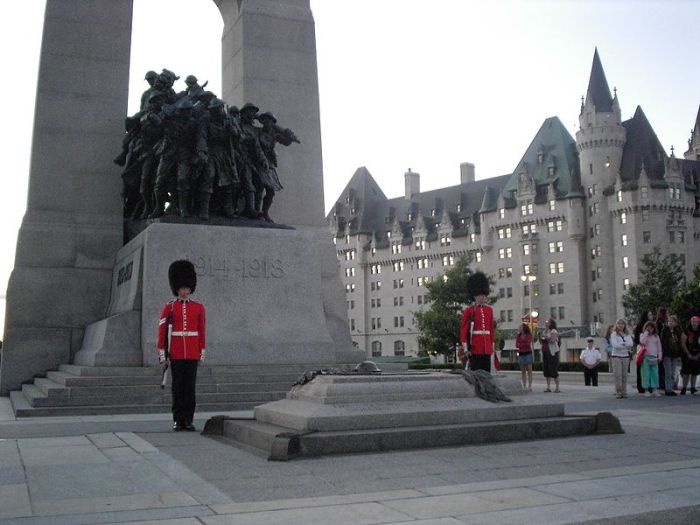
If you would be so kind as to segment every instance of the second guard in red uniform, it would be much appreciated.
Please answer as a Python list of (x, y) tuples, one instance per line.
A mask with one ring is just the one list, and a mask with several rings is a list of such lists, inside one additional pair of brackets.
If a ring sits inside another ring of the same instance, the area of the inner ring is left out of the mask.
[(467, 279), (467, 291), (475, 299), (475, 303), (465, 308), (462, 319), (460, 337), (463, 348), (467, 348), (465, 357), (469, 360), (469, 369), (474, 370), (480, 370), (491, 371), (491, 359), (494, 354), (495, 328), (492, 308), (486, 303), (489, 292), (489, 280), (483, 272), (476, 272)]
[(195, 291), (197, 279), (194, 267), (190, 261), (181, 260), (171, 263), (169, 270), (169, 282), (176, 299), (165, 305), (160, 316), (157, 345), (160, 363), (165, 366), (169, 360), (172, 379), (171, 386), (172, 396), (173, 430), (178, 431), (185, 430), (194, 431), (193, 419), (196, 403), (195, 393), (198, 362), (205, 360), (206, 319), (204, 305), (190, 299), (190, 294)]

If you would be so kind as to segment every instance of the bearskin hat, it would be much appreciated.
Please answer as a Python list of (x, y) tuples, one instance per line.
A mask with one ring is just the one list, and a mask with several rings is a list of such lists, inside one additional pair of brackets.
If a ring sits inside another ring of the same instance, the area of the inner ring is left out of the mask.
[(483, 294), (488, 296), (490, 292), (490, 285), (488, 277), (482, 272), (478, 271), (468, 277), (467, 282), (467, 290), (469, 294), (473, 297)]
[(177, 290), (184, 287), (190, 288), (192, 294), (195, 290), (197, 282), (197, 275), (193, 264), (187, 260), (179, 260), (172, 263), (169, 268), (168, 275), (171, 289), (174, 295), (177, 296)]

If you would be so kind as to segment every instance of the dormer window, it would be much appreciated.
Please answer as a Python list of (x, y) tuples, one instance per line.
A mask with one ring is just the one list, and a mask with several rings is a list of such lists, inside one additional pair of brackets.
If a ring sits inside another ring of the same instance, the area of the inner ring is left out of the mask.
[(434, 217), (436, 216), (437, 211), (434, 207), (431, 211), (431, 216)]
[(413, 219), (413, 214), (409, 212), (407, 215), (407, 220), (410, 221)]
[(548, 170), (547, 172), (549, 177), (553, 177), (555, 174), (555, 166), (551, 165), (549, 167), (548, 165)]
[(538, 164), (542, 164), (544, 161), (544, 152), (540, 151), (537, 154), (537, 160)]
[(462, 207), (461, 204), (458, 203), (456, 206), (456, 210), (458, 213), (461, 212)]

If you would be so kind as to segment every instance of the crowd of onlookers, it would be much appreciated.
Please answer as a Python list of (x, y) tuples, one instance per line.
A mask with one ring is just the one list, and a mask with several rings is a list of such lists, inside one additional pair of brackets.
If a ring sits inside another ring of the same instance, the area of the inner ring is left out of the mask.
[[(651, 311), (644, 314), (635, 327), (631, 331), (623, 319), (608, 327), (604, 336), (601, 350), (595, 347), (594, 337), (588, 337), (586, 346), (582, 351), (579, 358), (584, 368), (584, 381), (586, 385), (598, 386), (598, 369), (605, 352), (610, 369), (615, 379), (615, 397), (627, 398), (627, 375), (636, 367), (637, 391), (646, 396), (660, 396), (662, 391), (668, 396), (695, 394), (697, 390), (697, 379), (700, 372), (700, 316), (693, 316), (687, 326), (682, 327), (677, 317), (668, 313), (666, 308), (660, 307), (655, 314)], [(537, 334), (542, 350), (543, 372), (547, 384), (545, 392), (552, 392), (552, 381), (555, 393), (560, 391), (558, 368), (559, 364), (559, 336), (554, 319), (549, 319), (545, 324), (545, 328)], [(518, 352), (523, 390), (532, 390), (532, 371), (535, 337), (527, 323), (519, 327), (515, 344)]]

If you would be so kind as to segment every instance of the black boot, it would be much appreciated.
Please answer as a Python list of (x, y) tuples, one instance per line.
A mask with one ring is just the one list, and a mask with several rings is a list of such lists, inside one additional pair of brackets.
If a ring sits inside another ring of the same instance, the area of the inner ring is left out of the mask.
[(273, 201), (275, 193), (266, 193), (262, 203), (262, 216), (265, 221), (273, 223), (273, 222), (268, 213)]
[(232, 218), (236, 216), (234, 202), (234, 195), (233, 188), (230, 186), (224, 188), (222, 198), (222, 208), (224, 216), (228, 218)]
[(167, 194), (163, 193), (155, 193), (155, 206), (152, 212), (148, 216), (149, 219), (153, 219), (161, 217), (164, 215), (164, 211), (165, 205), (167, 198)]
[(191, 217), (191, 214), (189, 212), (189, 191), (177, 191), (178, 199), (179, 213), (180, 217), (185, 218)]
[(245, 208), (242, 215), (250, 219), (258, 219), (259, 215), (255, 208), (255, 192), (247, 192), (245, 202)]
[(198, 195), (198, 218), (202, 220), (209, 221), (209, 206), (211, 197), (211, 193), (201, 192)]

